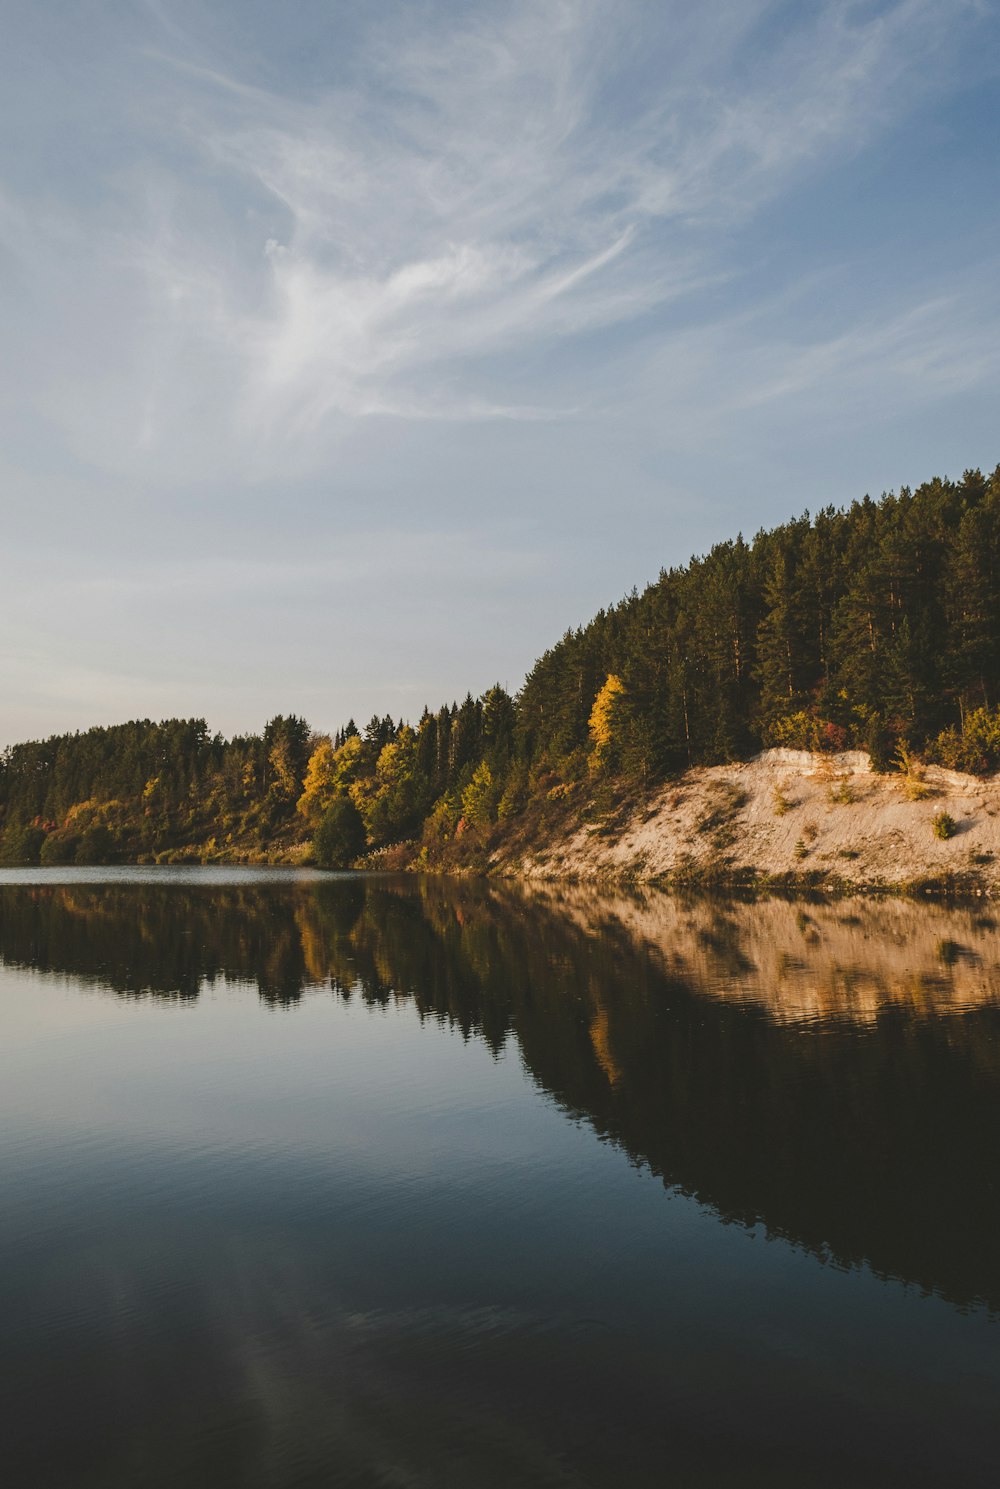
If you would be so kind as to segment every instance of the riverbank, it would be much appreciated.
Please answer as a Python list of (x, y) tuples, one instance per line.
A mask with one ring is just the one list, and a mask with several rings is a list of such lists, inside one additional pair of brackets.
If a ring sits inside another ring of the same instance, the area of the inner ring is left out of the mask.
[(515, 873), (528, 879), (597, 878), (671, 884), (744, 884), (749, 887), (890, 891), (936, 889), (986, 893), (1000, 888), (1000, 778), (982, 779), (930, 765), (885, 775), (873, 771), (868, 755), (857, 751), (828, 756), (774, 748), (745, 763), (691, 770), (645, 798), (599, 820), (567, 820), (560, 833), (545, 845), (498, 844), (490, 866), (494, 872)]
[[(831, 895), (865, 893), (935, 893), (977, 896), (1000, 894), (1000, 777), (980, 778), (929, 765), (880, 775), (862, 751), (829, 755), (773, 748), (746, 762), (693, 769), (646, 792), (591, 778), (538, 790), (518, 814), (487, 828), (461, 827), (449, 836), (404, 842), (372, 852), (354, 864), (358, 869), (419, 871), (512, 878), (538, 882), (594, 882)], [(298, 822), (266, 840), (259, 830), (156, 851), (132, 861), (162, 864), (310, 865), (313, 845)]]
[(822, 893), (937, 893), (979, 896), (1000, 892), (1000, 778), (983, 779), (928, 765), (880, 775), (862, 751), (828, 755), (774, 748), (746, 762), (693, 769), (647, 793), (614, 797), (589, 781), (561, 789), (555, 800), (537, 802), (522, 815), (483, 833), (432, 846), (402, 845), (373, 857), (372, 866), (508, 876), (533, 881), (648, 883), (674, 888), (688, 887)]

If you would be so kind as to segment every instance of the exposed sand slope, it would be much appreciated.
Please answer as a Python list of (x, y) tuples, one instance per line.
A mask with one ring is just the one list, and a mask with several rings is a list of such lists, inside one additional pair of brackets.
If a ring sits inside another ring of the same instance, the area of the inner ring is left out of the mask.
[[(896, 886), (927, 878), (975, 875), (984, 888), (1000, 887), (1000, 777), (983, 780), (929, 765), (921, 787), (900, 775), (873, 774), (867, 754), (854, 751), (828, 757), (775, 748), (744, 764), (695, 769), (659, 790), (643, 809), (616, 823), (581, 822), (562, 837), (503, 866), (529, 877), (601, 877), (669, 878), (711, 869), (734, 875), (747, 871), (769, 876), (820, 872), (829, 878), (860, 886)], [(943, 811), (956, 821), (955, 835), (946, 841), (934, 835), (933, 818)], [(908, 792), (926, 789), (924, 799), (909, 799)]]

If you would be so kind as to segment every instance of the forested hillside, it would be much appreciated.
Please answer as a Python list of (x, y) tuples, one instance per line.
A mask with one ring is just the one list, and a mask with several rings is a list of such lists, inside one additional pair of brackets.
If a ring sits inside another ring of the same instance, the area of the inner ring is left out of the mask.
[(406, 840), (427, 864), (489, 841), (526, 813), (595, 796), (606, 804), (692, 766), (746, 758), (770, 744), (817, 750), (866, 749), (880, 770), (915, 756), (979, 774), (1000, 768), (1000, 467), (990, 478), (969, 470), (959, 483), (936, 479), (918, 489), (804, 516), (751, 539), (724, 542), (567, 634), (538, 661), (515, 699), (500, 688), (424, 713), (415, 725), (374, 717), (363, 731), (351, 721), (333, 737), (315, 734), (299, 716), (275, 717), (259, 736), (213, 737), (203, 720), (132, 723), (10, 747), (0, 759), (0, 858), (6, 862), (316, 859), (338, 864)]

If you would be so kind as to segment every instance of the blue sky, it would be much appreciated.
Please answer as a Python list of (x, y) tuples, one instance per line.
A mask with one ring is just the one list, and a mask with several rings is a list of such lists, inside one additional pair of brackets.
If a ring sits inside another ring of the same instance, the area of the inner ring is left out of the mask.
[(499, 679), (515, 689), (534, 658), (565, 629), (713, 542), (824, 505), (1000, 461), (1000, 12), (994, 0), (899, 0), (895, 3), (576, 0), (464, 4), (230, 0), (3, 0), (0, 156), (0, 471), (6, 550), (0, 605), (0, 742), (138, 716), (202, 715), (224, 732), (257, 728), (274, 712), (298, 711), (322, 729), (387, 711), (403, 717)]

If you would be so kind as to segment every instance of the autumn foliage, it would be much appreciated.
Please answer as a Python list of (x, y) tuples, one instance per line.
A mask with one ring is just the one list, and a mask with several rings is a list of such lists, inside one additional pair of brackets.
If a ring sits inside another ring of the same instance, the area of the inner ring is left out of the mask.
[(587, 793), (650, 783), (695, 765), (745, 758), (772, 744), (817, 751), (868, 750), (877, 768), (890, 769), (900, 750), (973, 773), (1000, 769), (1000, 475), (968, 471), (958, 483), (946, 480), (798, 518), (746, 541), (741, 535), (678, 567), (566, 635), (537, 661), (515, 698), (500, 686), (422, 714), (415, 724), (376, 715), (363, 730), (352, 721), (334, 734), (317, 734), (296, 714), (272, 718), (261, 734), (223, 739), (200, 720), (142, 721), (12, 746), (0, 756), (0, 862), (41, 862), (302, 859), (311, 855), (316, 834), (333, 808), (362, 825), (350, 841), (359, 855), (405, 841), (423, 848), (423, 861), (438, 862), (457, 838), (487, 849), (492, 834), (569, 809)]

